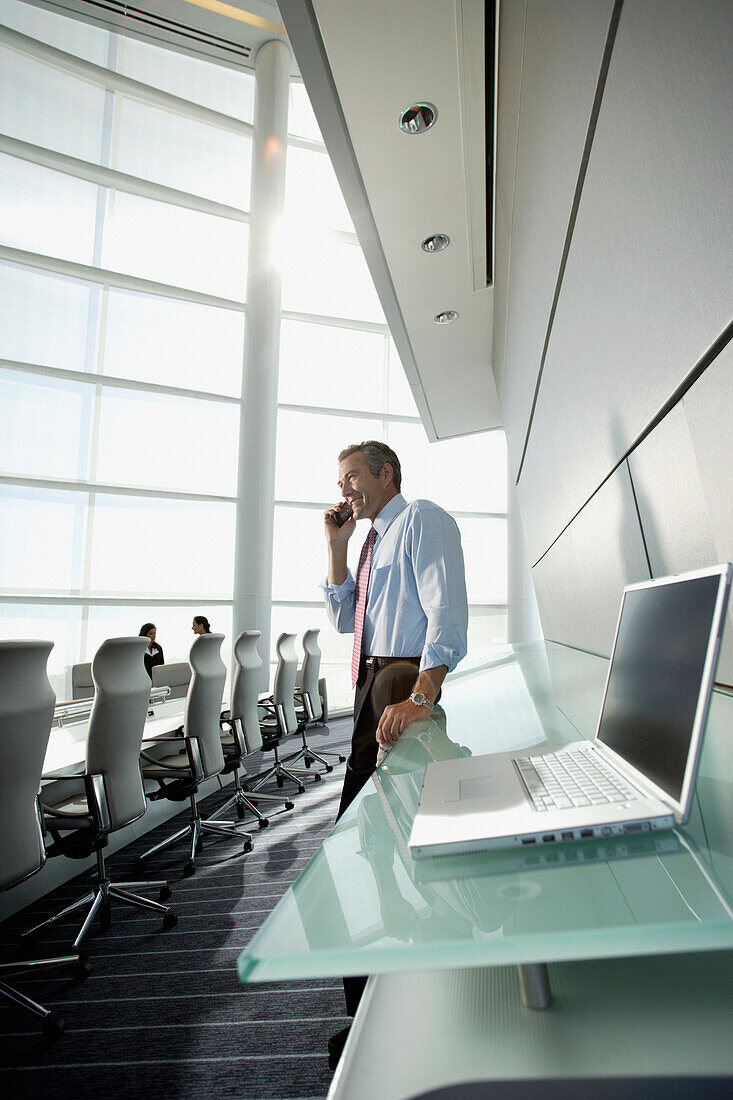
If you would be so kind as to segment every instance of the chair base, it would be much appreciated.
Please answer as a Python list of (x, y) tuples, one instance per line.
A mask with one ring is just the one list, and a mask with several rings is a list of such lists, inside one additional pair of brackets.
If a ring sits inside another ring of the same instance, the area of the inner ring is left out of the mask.
[[(62, 1017), (55, 1016), (52, 1011), (24, 994), (4, 981), (0, 979), (0, 999), (7, 1001), (39, 1018), (42, 1022), (44, 1038), (50, 1041), (60, 1037), (64, 1030), (64, 1021)], [(18, 976), (28, 971), (51, 969), (61, 966), (69, 966), (73, 968), (77, 979), (85, 978), (89, 972), (89, 966), (79, 953), (68, 955), (0, 964), (0, 975)]]
[(243, 820), (248, 812), (255, 817), (260, 829), (269, 826), (269, 818), (260, 811), (256, 805), (257, 801), (275, 802), (284, 808), (278, 812), (288, 811), (294, 808), (294, 803), (279, 796), (259, 793), (253, 793), (247, 794), (237, 782), (234, 794), (221, 805), (208, 821), (217, 821), (230, 807), (234, 806), (239, 819)]
[(151, 856), (167, 849), (187, 837), (190, 837), (189, 857), (184, 866), (184, 875), (188, 876), (195, 873), (195, 852), (202, 850), (204, 832), (232, 839), (243, 840), (243, 853), (251, 852), (253, 844), (250, 833), (240, 831), (238, 825), (230, 821), (222, 821), (215, 818), (201, 819), (193, 796), (191, 796), (192, 812), (191, 820), (182, 828), (138, 856), (138, 861), (144, 860)]
[(99, 882), (91, 891), (50, 918), (23, 932), (23, 936), (35, 935), (42, 929), (51, 925), (85, 906), (90, 906), (80, 930), (73, 942), (74, 949), (78, 949), (88, 934), (97, 916), (102, 930), (106, 932), (112, 922), (112, 900), (137, 908), (158, 913), (162, 916), (164, 930), (176, 926), (178, 918), (170, 907), (132, 892), (132, 888), (158, 888), (160, 898), (170, 897), (170, 890), (166, 880), (113, 883), (107, 877), (104, 864), (103, 852), (97, 850), (97, 871)]

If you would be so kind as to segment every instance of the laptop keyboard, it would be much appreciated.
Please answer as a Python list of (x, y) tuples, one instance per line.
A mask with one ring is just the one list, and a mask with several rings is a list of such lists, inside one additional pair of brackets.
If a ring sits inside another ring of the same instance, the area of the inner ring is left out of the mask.
[(638, 794), (625, 782), (620, 774), (605, 766), (590, 749), (580, 748), (536, 757), (515, 758), (515, 762), (535, 809), (542, 812), (551, 809), (565, 809), (622, 802), (637, 798)]

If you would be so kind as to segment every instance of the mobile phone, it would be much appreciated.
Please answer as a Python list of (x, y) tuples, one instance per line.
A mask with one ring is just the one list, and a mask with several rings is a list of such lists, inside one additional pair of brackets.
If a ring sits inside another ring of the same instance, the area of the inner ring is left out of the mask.
[(344, 502), (339, 509), (333, 516), (334, 521), (338, 527), (342, 527), (346, 521), (352, 518), (352, 507), (348, 502)]

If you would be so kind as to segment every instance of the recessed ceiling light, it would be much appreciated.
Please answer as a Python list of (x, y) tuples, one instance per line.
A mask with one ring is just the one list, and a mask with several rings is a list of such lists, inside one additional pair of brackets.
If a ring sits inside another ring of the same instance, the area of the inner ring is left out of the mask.
[(437, 117), (437, 110), (433, 105), (426, 103), (418, 103), (412, 105), (401, 114), (399, 122), (400, 128), (408, 134), (416, 134), (423, 133), (432, 127)]
[(451, 310), (447, 310), (437, 314), (434, 318), (434, 322), (442, 325), (451, 323), (460, 317), (457, 311)]
[(424, 239), (421, 243), (421, 249), (426, 252), (431, 253), (442, 251), (450, 245), (450, 237), (445, 234), (435, 234)]

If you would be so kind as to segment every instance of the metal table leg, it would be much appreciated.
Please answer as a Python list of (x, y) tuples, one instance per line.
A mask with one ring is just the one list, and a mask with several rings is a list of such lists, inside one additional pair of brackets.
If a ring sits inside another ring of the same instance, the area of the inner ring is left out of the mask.
[(552, 997), (546, 964), (519, 964), (518, 969), (522, 1000), (525, 1007), (535, 1010), (545, 1010), (549, 1008), (552, 1002)]

